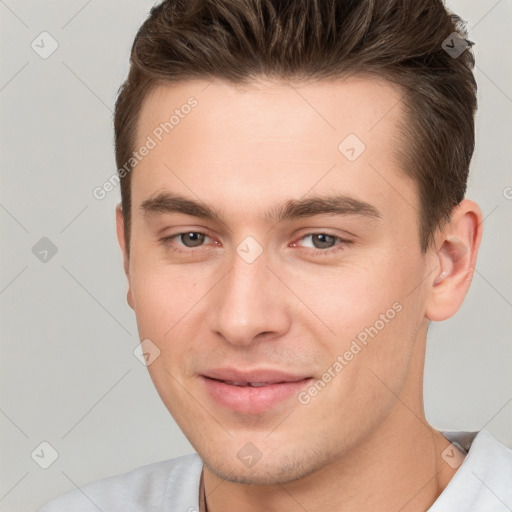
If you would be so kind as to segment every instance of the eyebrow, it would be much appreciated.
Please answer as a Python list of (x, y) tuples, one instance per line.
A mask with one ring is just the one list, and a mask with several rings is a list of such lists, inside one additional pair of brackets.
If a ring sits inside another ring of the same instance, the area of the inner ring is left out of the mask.
[[(322, 215), (360, 216), (370, 218), (379, 219), (383, 216), (373, 205), (355, 198), (341, 194), (318, 196), (301, 199), (291, 199), (282, 204), (275, 207), (265, 214), (264, 219), (272, 223), (279, 223), (286, 220)], [(219, 211), (201, 202), (178, 195), (166, 192), (162, 192), (142, 202), (140, 208), (144, 215), (154, 215), (179, 213), (224, 224), (222, 217)]]

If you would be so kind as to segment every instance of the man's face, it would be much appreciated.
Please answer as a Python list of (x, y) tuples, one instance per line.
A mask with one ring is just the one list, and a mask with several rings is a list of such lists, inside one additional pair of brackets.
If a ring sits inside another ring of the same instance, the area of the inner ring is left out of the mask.
[[(297, 479), (329, 465), (404, 413), (395, 395), (420, 402), (424, 341), (427, 323), (425, 316), (426, 287), (422, 282), (429, 270), (419, 244), (419, 205), (415, 185), (398, 166), (395, 156), (398, 119), (402, 115), (399, 90), (379, 79), (353, 78), (342, 81), (304, 85), (262, 82), (242, 90), (223, 82), (196, 81), (159, 87), (145, 101), (139, 123), (136, 148), (146, 144), (149, 135), (156, 144), (133, 171), (131, 245), (128, 271), (130, 302), (136, 314), (140, 337), (159, 355), (148, 368), (162, 400), (210, 470), (232, 481), (262, 483)], [(179, 109), (169, 134), (156, 129)], [(182, 108), (192, 96), (193, 108)], [(194, 211), (192, 201), (203, 207)]]

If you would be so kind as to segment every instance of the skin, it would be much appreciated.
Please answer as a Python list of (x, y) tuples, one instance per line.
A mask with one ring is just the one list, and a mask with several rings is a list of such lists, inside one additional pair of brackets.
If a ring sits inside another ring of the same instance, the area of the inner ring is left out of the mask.
[[(130, 257), (125, 249), (123, 215), (117, 209), (117, 230), (129, 284), (128, 301), (135, 312), (141, 341), (148, 338), (160, 349), (160, 356), (147, 368), (162, 400), (205, 463), (204, 478), (209, 511), (351, 511), (355, 510), (424, 511), (433, 503), (456, 472), (440, 457), (449, 442), (425, 421), (422, 386), (426, 336), (429, 321), (449, 318), (459, 309), (470, 284), (480, 241), (482, 216), (477, 204), (465, 199), (454, 211), (451, 220), (436, 232), (433, 247), (425, 254), (420, 250), (418, 196), (415, 184), (399, 168), (394, 150), (398, 123), (403, 117), (398, 88), (378, 78), (354, 77), (342, 81), (294, 84), (260, 79), (244, 89), (221, 81), (193, 81), (159, 86), (146, 98), (138, 125), (137, 146), (174, 110), (194, 95), (199, 105), (136, 166), (132, 176), (132, 216)], [(200, 374), (214, 367), (270, 368), (320, 379), (364, 328), (372, 325), (398, 301), (403, 309), (305, 406), (294, 396), (259, 414), (236, 413), (221, 406), (207, 394)], [(317, 215), (271, 223), (264, 215), (289, 200), (334, 193), (344, 194), (372, 205), (380, 214), (379, 218), (357, 215)], [(146, 214), (140, 207), (145, 201), (167, 191), (204, 203), (220, 213), (217, 221), (176, 213)], [(341, 141), (351, 132), (365, 142), (366, 150), (352, 163), (337, 149)], [(248, 264), (235, 250), (248, 235), (263, 248), (260, 257)], [(201, 246), (187, 247), (179, 236), (163, 244), (161, 237), (199, 231), (208, 235)], [(251, 468), (244, 465), (236, 454), (250, 442), (262, 456)], [(325, 233), (351, 242), (330, 238), (330, 246), (320, 246), (311, 233)]]

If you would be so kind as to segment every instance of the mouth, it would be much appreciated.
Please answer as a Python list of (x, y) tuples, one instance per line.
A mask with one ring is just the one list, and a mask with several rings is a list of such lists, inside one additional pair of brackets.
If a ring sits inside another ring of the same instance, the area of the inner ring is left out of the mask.
[(260, 414), (270, 410), (290, 399), (310, 383), (312, 377), (308, 376), (294, 375), (272, 370), (263, 370), (242, 372), (229, 369), (212, 370), (201, 376), (208, 395), (218, 405), (229, 410), (244, 414)]
[(268, 386), (274, 384), (282, 384), (286, 383), (285, 381), (281, 382), (238, 382), (221, 380), (217, 379), (213, 379), (213, 380), (217, 380), (226, 384), (239, 387), (263, 387)]

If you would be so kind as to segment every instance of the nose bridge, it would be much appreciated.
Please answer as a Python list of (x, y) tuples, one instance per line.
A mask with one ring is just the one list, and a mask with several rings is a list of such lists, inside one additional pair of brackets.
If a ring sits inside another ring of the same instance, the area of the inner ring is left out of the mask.
[(227, 281), (227, 295), (232, 295), (239, 302), (250, 302), (256, 297), (263, 287), (264, 282), (267, 280), (265, 275), (268, 271), (266, 268), (266, 261), (262, 258), (257, 262), (249, 263), (242, 261), (240, 257), (236, 256), (233, 260), (233, 266)]
[(281, 334), (287, 327), (287, 317), (285, 304), (278, 299), (278, 291), (275, 287), (276, 283), (267, 267), (267, 258), (262, 253), (253, 260), (247, 259), (237, 251), (233, 256), (232, 267), (218, 288), (214, 303), (211, 328), (232, 344), (250, 344), (258, 334), (268, 333)]

